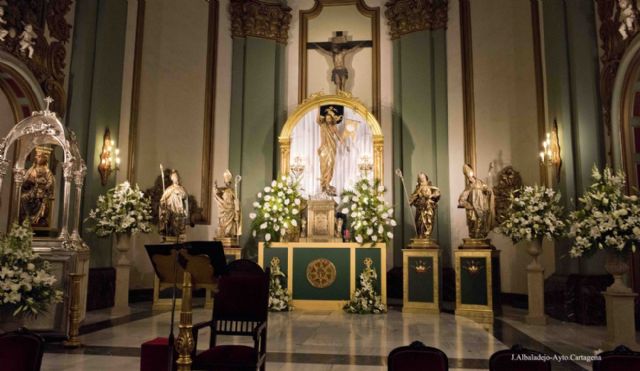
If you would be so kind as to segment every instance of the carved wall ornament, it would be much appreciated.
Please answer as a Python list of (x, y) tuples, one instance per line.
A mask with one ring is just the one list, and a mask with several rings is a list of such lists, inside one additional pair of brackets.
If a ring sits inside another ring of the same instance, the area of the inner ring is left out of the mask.
[(231, 22), (232, 37), (244, 38), (248, 36), (274, 40), (279, 43), (286, 44), (287, 42), (289, 29), (291, 18), (291, 8), (283, 4), (268, 3), (257, 0), (231, 0), (229, 7)]
[(407, 34), (419, 31), (430, 30), (445, 29), (448, 21), (448, 0), (392, 0), (386, 3), (387, 10), (385, 12), (390, 30), (391, 39), (395, 39)]
[(611, 109), (613, 90), (615, 80), (621, 59), (630, 43), (639, 30), (638, 23), (638, 19), (639, 9), (636, 1), (618, 0), (596, 0), (598, 17), (600, 22), (599, 35), (601, 42), (602, 53), (601, 55), (600, 88), (603, 122), (609, 141), (612, 141), (611, 130)]
[(494, 187), (495, 203), (495, 218), (496, 224), (501, 224), (507, 216), (510, 203), (510, 196), (513, 191), (523, 186), (522, 179), (520, 173), (511, 166), (507, 166), (498, 173), (498, 184)]
[(71, 8), (72, 0), (43, 0), (39, 1), (5, 0), (0, 12), (0, 49), (12, 54), (22, 61), (34, 75), (46, 95), (53, 97), (54, 103), (50, 110), (63, 116), (66, 108), (66, 95), (64, 87), (66, 60), (67, 55), (66, 46), (71, 34), (71, 26), (65, 18)]
[(337, 272), (334, 264), (329, 260), (324, 258), (320, 258), (312, 261), (307, 265), (306, 272), (306, 276), (308, 281), (313, 287), (318, 288), (326, 288), (332, 285), (335, 281)]

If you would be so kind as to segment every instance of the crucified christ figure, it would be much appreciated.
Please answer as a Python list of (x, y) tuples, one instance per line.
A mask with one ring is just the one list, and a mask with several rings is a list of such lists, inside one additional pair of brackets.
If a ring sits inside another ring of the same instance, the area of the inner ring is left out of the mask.
[(348, 77), (348, 71), (345, 65), (345, 56), (350, 53), (362, 47), (364, 43), (358, 43), (352, 46), (350, 46), (341, 32), (336, 32), (337, 35), (331, 39), (330, 47), (328, 48), (323, 47), (320, 43), (314, 43), (320, 52), (331, 55), (333, 64), (331, 81), (336, 85), (338, 91), (344, 91)]

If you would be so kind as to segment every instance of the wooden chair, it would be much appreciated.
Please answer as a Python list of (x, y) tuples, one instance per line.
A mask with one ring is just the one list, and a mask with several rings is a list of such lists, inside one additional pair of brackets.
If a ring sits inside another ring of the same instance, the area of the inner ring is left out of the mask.
[(635, 352), (624, 346), (620, 345), (611, 351), (600, 353), (600, 360), (595, 360), (593, 363), (593, 371), (621, 371), (640, 370), (640, 352)]
[(44, 339), (40, 336), (24, 328), (21, 328), (16, 331), (5, 333), (0, 336), (0, 369), (4, 371), (40, 371), (44, 349)]
[(496, 352), (490, 357), (489, 366), (490, 371), (551, 371), (551, 363), (550, 356), (543, 353), (524, 348), (517, 344), (510, 349), (503, 350)]
[[(204, 328), (210, 328), (211, 334), (209, 348), (199, 354), (194, 350), (192, 357), (193, 361), (192, 370), (254, 370), (258, 369), (265, 370), (269, 289), (269, 271), (263, 271), (261, 267), (252, 261), (240, 259), (229, 264), (226, 274), (219, 278), (218, 291), (215, 295), (214, 308), (212, 314), (212, 320), (194, 325), (193, 330), (195, 349), (197, 349), (198, 331)], [(240, 345), (217, 345), (217, 335), (248, 336), (253, 338), (254, 346)]]
[(448, 359), (445, 353), (436, 348), (425, 346), (421, 341), (414, 341), (409, 345), (396, 348), (391, 351), (388, 357), (388, 371), (448, 371)]

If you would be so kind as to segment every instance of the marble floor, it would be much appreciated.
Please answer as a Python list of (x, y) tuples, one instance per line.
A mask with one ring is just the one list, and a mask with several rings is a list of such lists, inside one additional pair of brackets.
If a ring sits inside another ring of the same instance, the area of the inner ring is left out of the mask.
[[(271, 313), (269, 317), (268, 338), (268, 369), (289, 370), (386, 370), (386, 356), (393, 348), (419, 340), (427, 345), (439, 348), (448, 355), (451, 370), (487, 370), (489, 356), (496, 351), (518, 344), (551, 354), (591, 355), (598, 348), (605, 331), (604, 327), (582, 326), (553, 320), (546, 326), (528, 326), (522, 322), (525, 312), (507, 307), (503, 316), (497, 318), (492, 326), (481, 325), (468, 319), (445, 313), (439, 315), (403, 313), (393, 307), (385, 315), (352, 315), (337, 311), (295, 311), (287, 313)], [(69, 350), (55, 344), (47, 344), (42, 370), (139, 370), (139, 347), (141, 343), (159, 336), (167, 336), (170, 320), (170, 312), (151, 312), (145, 304), (132, 307), (132, 314), (118, 318), (112, 318), (108, 311), (89, 312), (81, 337), (84, 348)], [(553, 370), (579, 370), (592, 368), (586, 363), (559, 362), (554, 365)], [(210, 311), (197, 308), (194, 312), (194, 323), (208, 319)], [(198, 349), (205, 349), (208, 342), (208, 331), (203, 331), (199, 339)], [(240, 343), (244, 339), (230, 337), (221, 339), (220, 343)]]

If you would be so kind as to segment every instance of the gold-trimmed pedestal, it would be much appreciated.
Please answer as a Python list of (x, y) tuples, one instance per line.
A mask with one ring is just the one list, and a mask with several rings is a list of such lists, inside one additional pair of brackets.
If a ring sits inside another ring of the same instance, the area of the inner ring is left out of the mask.
[(485, 248), (475, 249), (465, 248), (454, 251), (456, 282), (456, 305), (455, 314), (468, 317), (480, 323), (489, 324), (493, 323), (494, 315), (501, 312), (499, 299), (500, 293), (500, 282), (499, 251), (492, 248)]
[(239, 237), (237, 236), (235, 237), (225, 237), (215, 238), (214, 241), (220, 241), (225, 249), (226, 251), (226, 248), (239, 248)]
[(414, 238), (410, 240), (410, 244), (408, 246), (409, 249), (439, 249), (439, 246), (436, 240), (430, 239)]
[(477, 250), (486, 249), (490, 249), (494, 250), (496, 248), (491, 245), (491, 240), (488, 238), (481, 239), (471, 238), (463, 238), (463, 244), (459, 246), (459, 249), (473, 249)]
[(417, 248), (410, 245), (408, 249), (403, 249), (403, 312), (409, 312), (432, 313), (436, 314), (440, 312), (439, 268), (440, 250), (436, 248)]

